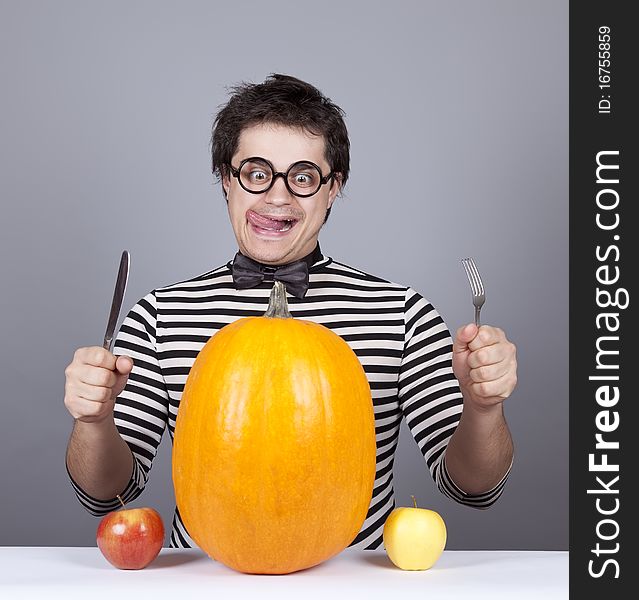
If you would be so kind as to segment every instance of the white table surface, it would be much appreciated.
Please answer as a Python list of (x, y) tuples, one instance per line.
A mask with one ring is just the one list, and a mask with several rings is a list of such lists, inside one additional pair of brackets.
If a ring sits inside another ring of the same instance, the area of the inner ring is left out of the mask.
[(120, 571), (108, 563), (97, 548), (57, 547), (0, 547), (0, 596), (1, 600), (43, 599), (56, 598), (94, 600), (106, 598), (110, 600), (171, 598), (180, 600), (201, 599), (233, 600), (247, 598), (350, 600), (392, 600), (396, 598), (440, 600), (467, 599), (547, 600), (568, 598), (568, 552), (512, 551), (446, 551), (429, 571), (402, 571), (391, 563), (384, 550), (370, 551), (347, 549), (335, 557), (313, 568), (287, 575), (249, 575), (238, 573), (211, 559), (199, 550), (164, 549), (151, 565), (140, 571)]

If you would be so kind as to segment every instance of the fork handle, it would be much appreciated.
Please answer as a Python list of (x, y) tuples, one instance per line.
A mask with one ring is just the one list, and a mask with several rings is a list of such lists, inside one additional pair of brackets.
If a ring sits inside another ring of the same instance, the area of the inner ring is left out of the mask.
[(475, 307), (475, 323), (477, 327), (480, 327), (480, 310), (482, 310), (478, 307)]

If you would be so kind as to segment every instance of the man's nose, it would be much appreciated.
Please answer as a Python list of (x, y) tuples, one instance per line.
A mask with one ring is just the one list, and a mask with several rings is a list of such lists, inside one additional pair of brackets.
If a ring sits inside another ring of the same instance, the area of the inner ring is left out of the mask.
[(281, 205), (290, 204), (293, 200), (293, 196), (289, 191), (286, 185), (285, 178), (283, 175), (279, 174), (275, 176), (275, 180), (272, 187), (265, 194), (265, 201), (272, 204)]

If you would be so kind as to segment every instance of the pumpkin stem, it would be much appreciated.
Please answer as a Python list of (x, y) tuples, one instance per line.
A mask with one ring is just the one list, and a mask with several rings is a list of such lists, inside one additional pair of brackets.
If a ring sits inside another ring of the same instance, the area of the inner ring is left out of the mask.
[(270, 296), (268, 308), (264, 316), (271, 318), (292, 318), (292, 316), (288, 309), (288, 305), (286, 297), (286, 286), (280, 281), (275, 281)]

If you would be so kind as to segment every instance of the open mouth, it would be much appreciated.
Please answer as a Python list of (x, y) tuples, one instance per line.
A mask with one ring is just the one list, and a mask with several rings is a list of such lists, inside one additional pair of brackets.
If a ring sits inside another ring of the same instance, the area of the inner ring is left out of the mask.
[(261, 215), (249, 209), (246, 214), (248, 222), (260, 233), (272, 235), (277, 235), (285, 233), (289, 231), (295, 226), (298, 221), (296, 218), (289, 216), (269, 216)]

